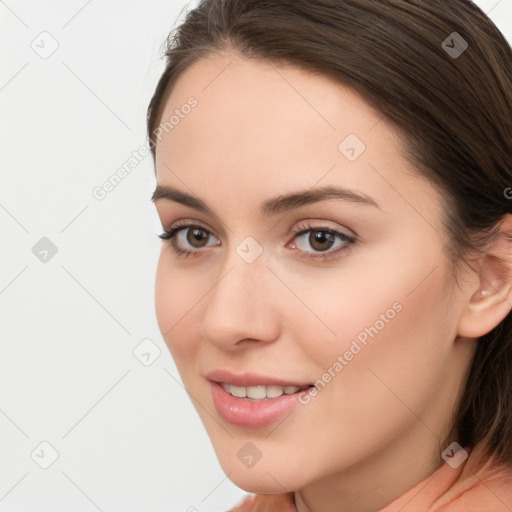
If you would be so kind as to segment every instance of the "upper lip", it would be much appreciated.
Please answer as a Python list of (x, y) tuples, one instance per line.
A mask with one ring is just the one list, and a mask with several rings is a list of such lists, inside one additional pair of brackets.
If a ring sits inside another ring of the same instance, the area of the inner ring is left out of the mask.
[(276, 378), (271, 376), (265, 376), (247, 372), (245, 373), (235, 374), (228, 370), (222, 369), (217, 369), (207, 373), (206, 376), (209, 380), (219, 383), (227, 383), (236, 386), (245, 387), (254, 386), (271, 385), (288, 386), (305, 387), (313, 385), (309, 382), (293, 381), (280, 378)]

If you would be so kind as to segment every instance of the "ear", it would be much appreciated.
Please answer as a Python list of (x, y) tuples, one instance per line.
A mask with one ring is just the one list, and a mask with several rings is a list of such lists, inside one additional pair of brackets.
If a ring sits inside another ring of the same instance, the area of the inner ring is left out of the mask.
[(512, 215), (507, 214), (501, 222), (501, 227), (488, 246), (485, 254), (479, 261), (479, 276), (477, 280), (477, 289), (472, 294), (462, 313), (458, 327), (458, 336), (472, 338), (478, 338), (488, 333), (502, 321), (512, 309)]

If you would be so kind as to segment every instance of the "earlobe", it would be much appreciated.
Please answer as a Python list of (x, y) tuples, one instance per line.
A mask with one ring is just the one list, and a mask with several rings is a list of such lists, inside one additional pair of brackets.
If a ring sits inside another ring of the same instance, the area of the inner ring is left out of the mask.
[(466, 305), (459, 320), (458, 335), (462, 337), (473, 338), (478, 338), (486, 334), (496, 327), (512, 310), (512, 240), (510, 236), (510, 230), (512, 222), (512, 217), (507, 215), (500, 231), (496, 236), (481, 261), (479, 268), (478, 289), (469, 295)]

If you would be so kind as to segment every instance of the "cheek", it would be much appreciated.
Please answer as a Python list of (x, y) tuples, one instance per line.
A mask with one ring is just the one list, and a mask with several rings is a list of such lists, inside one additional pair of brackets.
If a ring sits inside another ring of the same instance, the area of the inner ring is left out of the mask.
[[(440, 332), (448, 326), (446, 283), (448, 278), (441, 254), (434, 244), (428, 252), (412, 241), (397, 254), (388, 241), (369, 251), (360, 251), (338, 272), (316, 272), (315, 276), (305, 273), (301, 276), (286, 276), (294, 291), (311, 310), (307, 311), (298, 303), (296, 310), (301, 306), (301, 314), (295, 317), (300, 320), (302, 339), (315, 340), (315, 352), (321, 341), (322, 352), (331, 358), (353, 348), (353, 353), (359, 350), (353, 343), (354, 339), (361, 347), (361, 352), (367, 352), (370, 345), (383, 344), (386, 339), (386, 350), (400, 350), (401, 344), (410, 343), (408, 336), (415, 333), (412, 343), (419, 343), (422, 337), (429, 337), (435, 332)], [(322, 359), (323, 366), (329, 361)]]
[(187, 273), (178, 271), (165, 252), (167, 248), (163, 247), (158, 264), (155, 279), (155, 312), (161, 333), (173, 357), (178, 365), (195, 350), (194, 341), (198, 336), (191, 336), (190, 324), (194, 314), (194, 307), (205, 293), (191, 284), (191, 280)]
[[(296, 327), (303, 345), (315, 367), (324, 398), (333, 402), (325, 411), (337, 411), (340, 404), (357, 409), (362, 415), (391, 407), (399, 409), (404, 407), (393, 393), (397, 393), (409, 404), (419, 410), (424, 407), (429, 394), (442, 376), (450, 354), (454, 326), (450, 324), (450, 309), (446, 285), (447, 276), (439, 260), (431, 265), (420, 262), (408, 266), (400, 265), (388, 266), (386, 272), (362, 273), (352, 272), (337, 281), (325, 279), (315, 280), (315, 289), (323, 290), (322, 294), (307, 292), (306, 286), (296, 288), (318, 318), (311, 314), (299, 316), (303, 319)], [(435, 272), (428, 273), (436, 264), (440, 264)]]
[(410, 409), (419, 415), (427, 406), (443, 378), (449, 359), (453, 334), (448, 324), (449, 308), (443, 296), (443, 276), (440, 272), (432, 275), (411, 293), (413, 286), (403, 285), (403, 291), (390, 293), (382, 290), (376, 291), (368, 302), (359, 304), (363, 313), (352, 305), (343, 313), (344, 322), (338, 321), (337, 328), (342, 334), (335, 350), (323, 345), (329, 357), (324, 357), (322, 363), (331, 368), (339, 355), (343, 357), (343, 364), (336, 367), (339, 371), (332, 390), (332, 408), (327, 408), (337, 416), (343, 416), (343, 412), (335, 405), (341, 403), (349, 410), (358, 410), (358, 428), (367, 428), (369, 436), (372, 432), (372, 417), (378, 417), (390, 432), (403, 421), (413, 420)]

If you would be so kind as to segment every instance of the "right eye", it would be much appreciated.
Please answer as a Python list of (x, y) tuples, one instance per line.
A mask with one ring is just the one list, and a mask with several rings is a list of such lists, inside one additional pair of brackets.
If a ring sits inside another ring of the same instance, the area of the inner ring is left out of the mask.
[[(169, 230), (166, 230), (158, 237), (164, 240), (170, 240), (173, 249), (177, 255), (185, 257), (198, 254), (203, 248), (208, 247), (208, 243), (205, 246), (204, 242), (208, 242), (211, 237), (215, 237), (210, 231), (199, 225), (195, 224), (185, 224), (173, 228)], [(220, 245), (220, 241), (218, 241), (210, 245)]]

